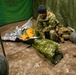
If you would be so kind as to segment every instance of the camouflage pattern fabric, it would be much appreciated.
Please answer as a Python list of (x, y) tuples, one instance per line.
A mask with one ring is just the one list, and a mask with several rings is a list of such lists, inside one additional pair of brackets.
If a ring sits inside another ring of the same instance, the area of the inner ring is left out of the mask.
[[(58, 22), (60, 21), (57, 20), (55, 15), (49, 11), (47, 11), (47, 15), (45, 19), (40, 18), (40, 15), (38, 16), (37, 21), (38, 30), (39, 30), (42, 36), (45, 36), (45, 33), (46, 32), (49, 32), (50, 38), (52, 40), (58, 42), (64, 42), (65, 39), (69, 39), (70, 33), (71, 35), (72, 30), (66, 27), (65, 27)], [(44, 34), (42, 31), (45, 30)]]
[(37, 19), (38, 23), (38, 27), (40, 31), (41, 30), (46, 29), (44, 30), (48, 31), (52, 29), (56, 29), (56, 30), (60, 27), (62, 26), (60, 25), (58, 20), (57, 20), (55, 15), (49, 11), (47, 11), (47, 15), (45, 19), (40, 18), (40, 14)]
[(58, 34), (61, 41), (64, 42), (65, 39), (69, 39), (70, 35), (73, 31), (70, 29), (66, 27), (62, 27), (58, 30)]
[[(45, 36), (43, 32), (41, 31), (44, 30), (46, 31), (44, 32), (48, 32), (49, 30), (50, 34), (50, 39), (54, 40), (57, 39), (56, 38), (57, 36), (58, 38), (58, 36), (57, 32), (60, 27), (62, 27), (62, 25), (60, 25), (58, 20), (57, 20), (55, 15), (49, 11), (47, 11), (47, 15), (45, 19), (42, 19), (39, 14), (39, 17), (38, 15), (37, 22), (38, 29), (43, 37), (44, 36)], [(54, 31), (54, 34), (52, 34), (52, 31)], [(54, 39), (54, 35), (55, 37), (55, 39)], [(53, 39), (52, 39), (52, 38), (53, 38)]]

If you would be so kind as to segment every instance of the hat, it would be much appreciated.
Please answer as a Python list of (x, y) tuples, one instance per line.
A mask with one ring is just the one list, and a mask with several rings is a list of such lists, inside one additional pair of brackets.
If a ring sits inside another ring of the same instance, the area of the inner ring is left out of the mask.
[(38, 12), (39, 14), (47, 12), (46, 11), (46, 7), (44, 5), (40, 5), (38, 8)]

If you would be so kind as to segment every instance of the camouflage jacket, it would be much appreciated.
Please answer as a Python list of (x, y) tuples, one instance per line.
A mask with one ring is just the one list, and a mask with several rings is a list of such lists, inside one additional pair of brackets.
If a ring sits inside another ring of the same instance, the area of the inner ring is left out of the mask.
[(58, 23), (60, 22), (57, 20), (55, 15), (49, 11), (47, 11), (47, 15), (45, 19), (40, 18), (40, 15), (38, 16), (37, 21), (38, 30), (41, 32), (44, 28), (46, 30), (44, 31), (56, 30), (56, 31), (62, 26)]

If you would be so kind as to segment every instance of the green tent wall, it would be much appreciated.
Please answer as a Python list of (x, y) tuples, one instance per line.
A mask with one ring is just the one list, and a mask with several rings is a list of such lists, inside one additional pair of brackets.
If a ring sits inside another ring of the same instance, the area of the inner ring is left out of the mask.
[(28, 19), (32, 16), (36, 19), (38, 15), (37, 10), (38, 6), (42, 4), (45, 5), (45, 6), (50, 8), (50, 11), (54, 13), (58, 19), (60, 23), (64, 25), (65, 26), (69, 26), (75, 29), (76, 31), (76, 25), (75, 27), (76, 23), (75, 19), (76, 17), (76, 9), (75, 11), (76, 7), (76, 0), (0, 0), (0, 26), (10, 23), (19, 21)]
[(76, 16), (76, 0), (33, 0), (34, 4), (34, 18), (37, 18), (38, 14), (37, 13), (37, 7), (41, 4), (45, 5), (45, 6), (50, 8), (50, 11), (54, 13), (58, 19), (60, 23), (64, 25), (65, 26), (69, 26), (75, 29), (76, 31), (76, 18), (75, 20)]
[(32, 16), (33, 12), (32, 4), (32, 0), (0, 0), (0, 26), (10, 23), (19, 21), (28, 19)]

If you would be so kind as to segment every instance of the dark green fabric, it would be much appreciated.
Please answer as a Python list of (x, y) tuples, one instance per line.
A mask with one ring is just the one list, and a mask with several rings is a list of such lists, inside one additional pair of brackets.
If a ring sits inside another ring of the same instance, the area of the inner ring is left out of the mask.
[[(76, 25), (75, 27), (76, 23), (75, 19), (76, 17), (76, 13), (75, 15), (76, 11), (76, 0), (4, 0), (0, 0), (0, 26), (6, 24), (22, 20), (29, 19), (32, 15), (32, 9), (33, 11), (33, 17), (36, 19), (38, 15), (37, 10), (39, 5), (43, 4), (44, 5), (48, 7), (50, 7), (50, 9), (56, 16), (62, 25), (63, 24), (65, 26), (69, 26), (75, 29), (76, 31)], [(32, 1), (33, 1), (33, 5), (32, 6)]]
[(25, 20), (30, 18), (32, 15), (33, 8), (32, 7), (32, 0), (0, 0), (0, 26), (6, 24), (19, 21), (21, 20)]
[(5, 23), (4, 16), (2, 6), (1, 0), (0, 1), (0, 25), (6, 24)]
[(37, 7), (41, 4), (45, 5), (45, 6), (50, 8), (50, 11), (54, 13), (58, 19), (60, 23), (64, 25), (65, 26), (69, 26), (75, 29), (76, 31), (76, 20), (75, 22), (76, 18), (75, 20), (76, 16), (76, 0), (33, 0), (34, 5), (33, 3), (34, 11), (34, 18), (37, 18), (38, 13), (37, 12)]
[(75, 15), (76, 11), (75, 8), (76, 10), (76, 0), (50, 0), (50, 3), (49, 0), (47, 0), (47, 4), (46, 4), (49, 8), (50, 6), (51, 11), (55, 13), (57, 17), (60, 22), (61, 23), (65, 26), (69, 26), (75, 29), (76, 29), (76, 25), (75, 27), (76, 23), (75, 19), (76, 17), (76, 13)]

